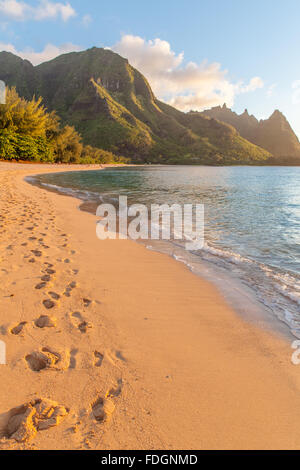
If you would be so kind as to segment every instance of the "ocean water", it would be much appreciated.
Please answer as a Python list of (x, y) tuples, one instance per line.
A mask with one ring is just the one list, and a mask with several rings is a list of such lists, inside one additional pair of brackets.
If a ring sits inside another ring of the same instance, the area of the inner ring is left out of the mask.
[(255, 296), (256, 300), (260, 302), (278, 318), (287, 324), (294, 335), (300, 338), (300, 167), (214, 167), (192, 166), (149, 166), (118, 168), (86, 172), (73, 172), (35, 176), (35, 182), (50, 189), (76, 196), (84, 201), (90, 201), (94, 209), (101, 202), (117, 202), (119, 195), (127, 195), (129, 203), (153, 204), (196, 203), (205, 205), (205, 244), (204, 249), (189, 253), (177, 241), (161, 242), (150, 241), (146, 243), (147, 247), (170, 254), (176, 259), (188, 265), (194, 272), (218, 279), (220, 287), (227, 275), (236, 280)]

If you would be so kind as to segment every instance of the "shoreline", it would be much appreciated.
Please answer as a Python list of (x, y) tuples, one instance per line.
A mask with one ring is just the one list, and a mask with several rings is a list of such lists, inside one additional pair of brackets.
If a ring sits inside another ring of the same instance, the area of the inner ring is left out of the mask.
[[(1, 339), (6, 341), (9, 361), (4, 371), (0, 365), (0, 377), (4, 386), (0, 414), (0, 424), (5, 422), (7, 411), (39, 395), (66, 405), (70, 412), (62, 424), (46, 433), (39, 432), (30, 444), (39, 449), (54, 448), (133, 449), (263, 449), (300, 447), (299, 421), (300, 417), (300, 380), (297, 368), (290, 360), (292, 350), (289, 343), (273, 331), (258, 328), (235, 313), (213, 285), (190, 272), (187, 267), (170, 258), (129, 240), (100, 242), (95, 235), (95, 216), (78, 210), (78, 200), (34, 187), (22, 179), (36, 171), (38, 165), (0, 164), (0, 174), (2, 189), (1, 213), (9, 217), (4, 225), (11, 237), (1, 241), (2, 275), (0, 315)], [(46, 233), (41, 260), (55, 265), (56, 272), (50, 288), (60, 293), (61, 299), (50, 312), (57, 320), (57, 327), (42, 331), (32, 325), (32, 320), (45, 312), (41, 303), (45, 295), (33, 288), (37, 282), (40, 259), (30, 264), (25, 257), (31, 249), (20, 242), (34, 245), (38, 240), (24, 240), (31, 238), (19, 204), (31, 200), (32, 208), (28, 213), (35, 231)], [(31, 371), (24, 357), (41, 345), (54, 347), (69, 353), (69, 366), (58, 370)], [(98, 397), (108, 397), (115, 407), (111, 417), (100, 424), (93, 418), (93, 407)], [(10, 327), (21, 321), (28, 321), (21, 336), (10, 334)], [(84, 334), (78, 330), (78, 316), (72, 317), (78, 310), (90, 327)], [(62, 296), (66, 285), (75, 280), (78, 285), (70, 298)], [(59, 165), (58, 171), (75, 171), (69, 166)], [(40, 165), (45, 172), (53, 172), (53, 166)], [(56, 244), (61, 235), (67, 247)], [(15, 445), (10, 438), (0, 445)], [(88, 307), (84, 305), (83, 298), (93, 301)], [(14, 229), (14, 223), (20, 224), (19, 235)], [(13, 289), (15, 297), (5, 297)], [(66, 431), (77, 425), (77, 432)], [(15, 388), (20, 379), (22, 387)]]
[[(186, 260), (180, 259), (174, 254), (176, 250), (173, 246), (173, 252), (170, 244), (167, 248), (168, 243), (160, 241), (156, 242), (151, 241), (152, 245), (148, 245), (148, 241), (137, 241), (144, 247), (172, 258), (179, 262), (184, 264), (188, 270), (201, 279), (205, 279), (216, 287), (218, 291), (228, 304), (239, 314), (249, 322), (258, 325), (264, 329), (270, 329), (284, 338), (291, 343), (297, 336), (291, 331), (291, 327), (273, 311), (270, 306), (265, 305), (261, 300), (257, 298), (257, 294), (254, 289), (247, 285), (239, 278), (235, 276), (227, 269), (221, 267), (207, 260), (197, 258), (197, 264), (191, 264)], [(82, 198), (76, 194), (76, 191), (67, 188), (53, 187), (50, 184), (42, 183), (35, 179), (39, 174), (29, 176), (28, 183), (56, 194), (74, 198), (80, 202), (78, 209), (86, 212), (96, 217), (95, 212), (98, 203), (93, 200)], [(117, 168), (117, 165), (103, 165), (102, 168), (84, 168), (84, 171), (104, 170), (107, 168)], [(137, 165), (121, 165), (126, 168), (135, 166)], [(163, 167), (164, 165), (157, 164), (152, 166)], [(160, 248), (163, 243), (164, 249)], [(148, 165), (139, 165), (146, 167)]]

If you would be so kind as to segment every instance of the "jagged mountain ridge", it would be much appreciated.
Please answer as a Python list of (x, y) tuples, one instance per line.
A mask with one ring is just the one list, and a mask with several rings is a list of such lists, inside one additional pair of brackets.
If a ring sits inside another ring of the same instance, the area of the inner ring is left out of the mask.
[(134, 162), (227, 164), (242, 163), (264, 163), (271, 157), (270, 153), (242, 138), (233, 126), (197, 113), (184, 113), (156, 99), (146, 78), (119, 55), (109, 50), (93, 48), (86, 51), (66, 54), (35, 67), (27, 61), (5, 52), (0, 52), (0, 78), (10, 86), (16, 86), (18, 92), (29, 100), (33, 95), (42, 97), (48, 110), (56, 110), (63, 122), (73, 125), (82, 135), (84, 143), (100, 147), (130, 157)]
[(277, 158), (292, 157), (300, 159), (300, 144), (296, 135), (284, 115), (279, 110), (275, 110), (273, 114), (267, 120), (259, 120), (251, 114), (246, 110), (240, 115), (223, 105), (222, 107), (218, 106), (202, 112), (202, 115), (210, 117), (232, 125), (239, 132), (241, 136), (253, 143), (267, 150)]

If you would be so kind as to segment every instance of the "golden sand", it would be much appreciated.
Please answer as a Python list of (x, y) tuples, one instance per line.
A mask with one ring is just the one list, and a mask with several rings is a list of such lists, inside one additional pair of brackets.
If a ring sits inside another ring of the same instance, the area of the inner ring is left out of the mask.
[(241, 317), (229, 307), (214, 286), (191, 273), (186, 267), (165, 255), (148, 251), (143, 246), (128, 240), (98, 240), (95, 231), (96, 216), (78, 210), (79, 202), (74, 198), (63, 196), (34, 187), (24, 181), (24, 175), (75, 169), (71, 167), (9, 164), (1, 163), (0, 172), (0, 340), (5, 341), (7, 349), (7, 365), (0, 365), (1, 398), (0, 403), (1, 449), (251, 449), (300, 448), (300, 368), (291, 363), (291, 348), (289, 339), (269, 329), (259, 328)]

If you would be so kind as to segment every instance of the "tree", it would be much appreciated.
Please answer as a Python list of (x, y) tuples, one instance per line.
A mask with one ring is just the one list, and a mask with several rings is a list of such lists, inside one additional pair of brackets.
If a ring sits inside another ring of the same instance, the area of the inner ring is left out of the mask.
[(0, 159), (20, 161), (21, 160), (45, 162), (84, 163), (112, 163), (116, 161), (125, 161), (120, 157), (116, 157), (113, 153), (88, 146), (84, 147), (81, 141), (81, 137), (77, 132), (74, 127), (68, 125), (64, 127), (60, 127), (60, 119), (54, 111), (49, 113), (42, 104), (42, 98), (36, 99), (34, 96), (30, 102), (18, 96), (15, 88), (7, 89), (5, 104), (0, 104)]
[(83, 147), (80, 136), (72, 126), (66, 126), (59, 131), (54, 141), (54, 157), (56, 162), (73, 163), (79, 163), (82, 153)]

